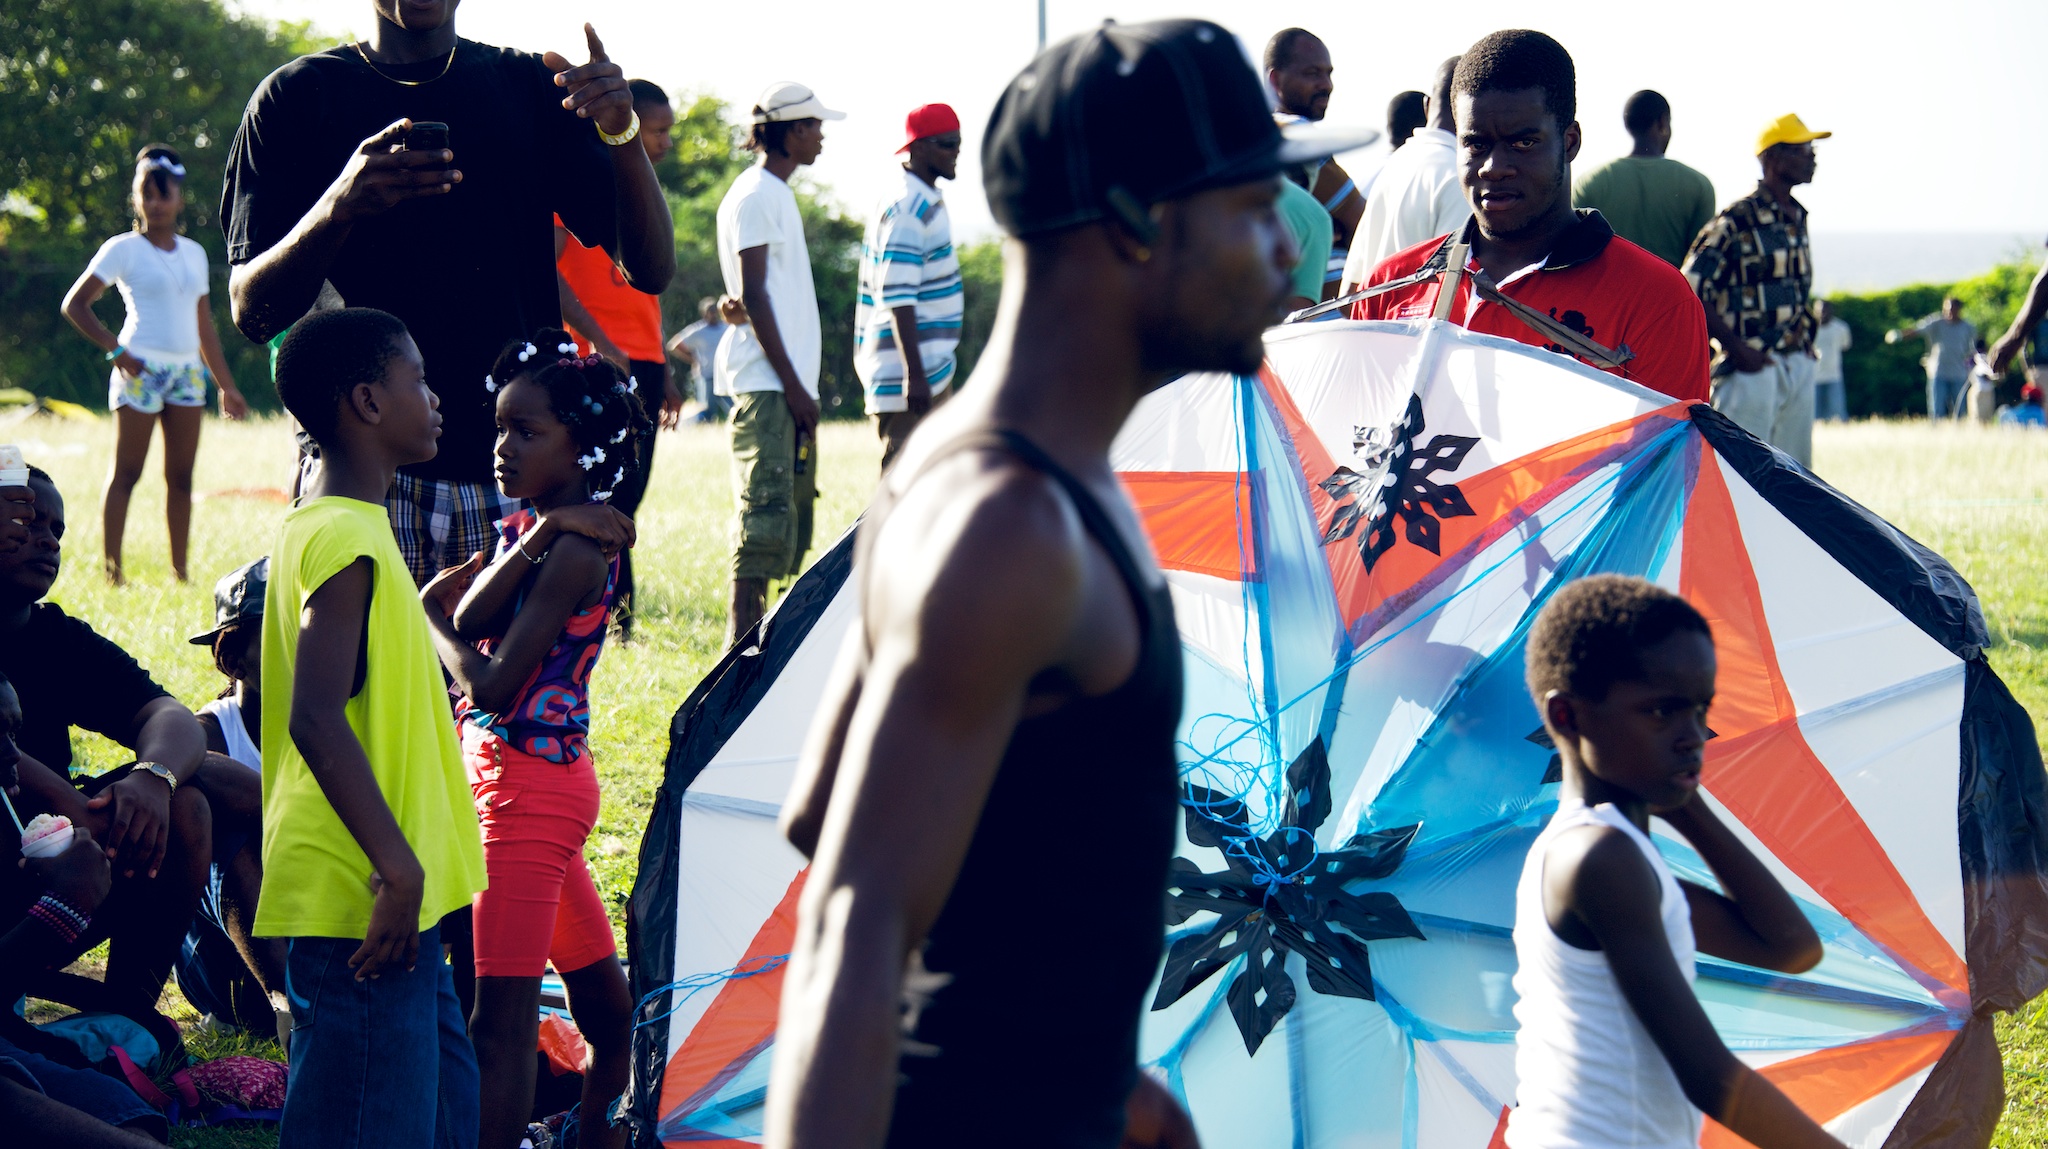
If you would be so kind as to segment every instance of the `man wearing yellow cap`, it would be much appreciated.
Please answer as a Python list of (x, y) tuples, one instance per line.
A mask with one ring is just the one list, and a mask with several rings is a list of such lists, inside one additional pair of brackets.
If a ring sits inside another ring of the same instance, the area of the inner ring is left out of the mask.
[(1704, 304), (1708, 331), (1720, 350), (1713, 364), (1712, 405), (1751, 433), (1810, 466), (1815, 364), (1812, 348), (1815, 323), (1808, 305), (1812, 278), (1806, 210), (1791, 194), (1795, 186), (1811, 182), (1817, 166), (1812, 142), (1832, 134), (1810, 130), (1796, 115), (1786, 114), (1765, 127), (1756, 147), (1763, 174), (1756, 191), (1728, 206), (1702, 230), (1691, 246), (1683, 271)]

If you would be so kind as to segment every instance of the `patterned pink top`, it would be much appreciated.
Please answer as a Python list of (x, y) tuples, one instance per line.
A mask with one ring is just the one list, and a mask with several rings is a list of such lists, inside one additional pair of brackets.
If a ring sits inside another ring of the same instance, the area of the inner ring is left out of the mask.
[[(483, 711), (457, 692), (456, 717), (494, 735), (518, 751), (558, 763), (571, 763), (587, 755), (589, 723), (588, 685), (605, 641), (620, 567), (619, 556), (612, 557), (600, 602), (569, 617), (563, 631), (522, 687), (509, 711), (501, 715)], [(523, 533), (537, 521), (537, 512), (527, 507), (500, 522), (496, 559), (505, 556)], [(477, 649), (488, 655), (500, 639), (488, 638), (477, 641)], [(514, 605), (515, 613), (524, 603), (524, 591)]]

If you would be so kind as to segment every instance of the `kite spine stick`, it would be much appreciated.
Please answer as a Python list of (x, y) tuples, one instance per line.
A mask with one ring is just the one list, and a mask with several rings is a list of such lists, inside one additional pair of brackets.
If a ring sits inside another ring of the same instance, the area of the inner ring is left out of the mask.
[(1469, 260), (1469, 245), (1463, 242), (1455, 242), (1450, 248), (1443, 274), (1444, 279), (1435, 304), (1432, 319), (1448, 321)]
[(1436, 270), (1427, 268), (1403, 277), (1362, 289), (1316, 305), (1290, 313), (1282, 321), (1282, 325), (1310, 320), (1327, 313), (1347, 307), (1354, 303), (1435, 278), (1439, 274)]

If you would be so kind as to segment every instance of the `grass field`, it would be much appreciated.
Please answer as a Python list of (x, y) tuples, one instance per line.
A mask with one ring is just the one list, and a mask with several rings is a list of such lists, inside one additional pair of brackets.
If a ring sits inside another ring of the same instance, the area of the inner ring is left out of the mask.
[[(199, 458), (191, 559), (192, 585), (170, 580), (162, 522), (162, 483), (152, 475), (139, 487), (128, 530), (128, 587), (111, 588), (97, 577), (98, 503), (113, 435), (108, 422), (37, 418), (0, 433), (53, 475), (70, 498), (66, 567), (51, 597), (133, 652), (173, 692), (196, 708), (223, 685), (205, 652), (184, 639), (210, 625), (210, 586), (216, 576), (263, 553), (283, 512), (292, 459), (290, 438), (281, 422), (209, 423)], [(672, 712), (721, 652), (725, 612), (727, 536), (731, 499), (723, 430), (693, 426), (662, 435), (653, 482), (639, 518), (641, 544), (635, 555), (642, 615), (635, 643), (607, 651), (593, 686), (593, 749), (606, 792), (590, 853), (600, 890), (618, 913), (631, 888), (638, 840), (657, 786)], [(1816, 471), (1954, 563), (1977, 589), (1994, 639), (1992, 662), (2042, 728), (2048, 700), (2048, 437), (1907, 423), (1867, 423), (1816, 430)], [(1995, 1145), (2012, 1149), (2048, 1144), (2048, 998), (1999, 1024), (2007, 1069), (2008, 1108)], [(830, 424), (821, 435), (818, 546), (827, 546), (857, 515), (873, 485), (879, 451), (866, 425)], [(269, 1145), (267, 1134), (252, 1130), (180, 1135), (180, 1146)], [(80, 760), (91, 771), (126, 760), (112, 744), (81, 734)]]

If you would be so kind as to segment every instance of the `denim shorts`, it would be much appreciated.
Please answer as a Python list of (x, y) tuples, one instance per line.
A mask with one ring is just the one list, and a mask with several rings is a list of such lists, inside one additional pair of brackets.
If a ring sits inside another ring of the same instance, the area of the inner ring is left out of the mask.
[(294, 1022), (289, 1079), (279, 1142), (280, 1149), (366, 1149), (388, 1145), (438, 1149), (475, 1149), (479, 1133), (479, 1073), (436, 927), (420, 932), (418, 962), (412, 971), (388, 967), (376, 980), (357, 981), (347, 961), (361, 945), (360, 939), (290, 938), (286, 979)]

